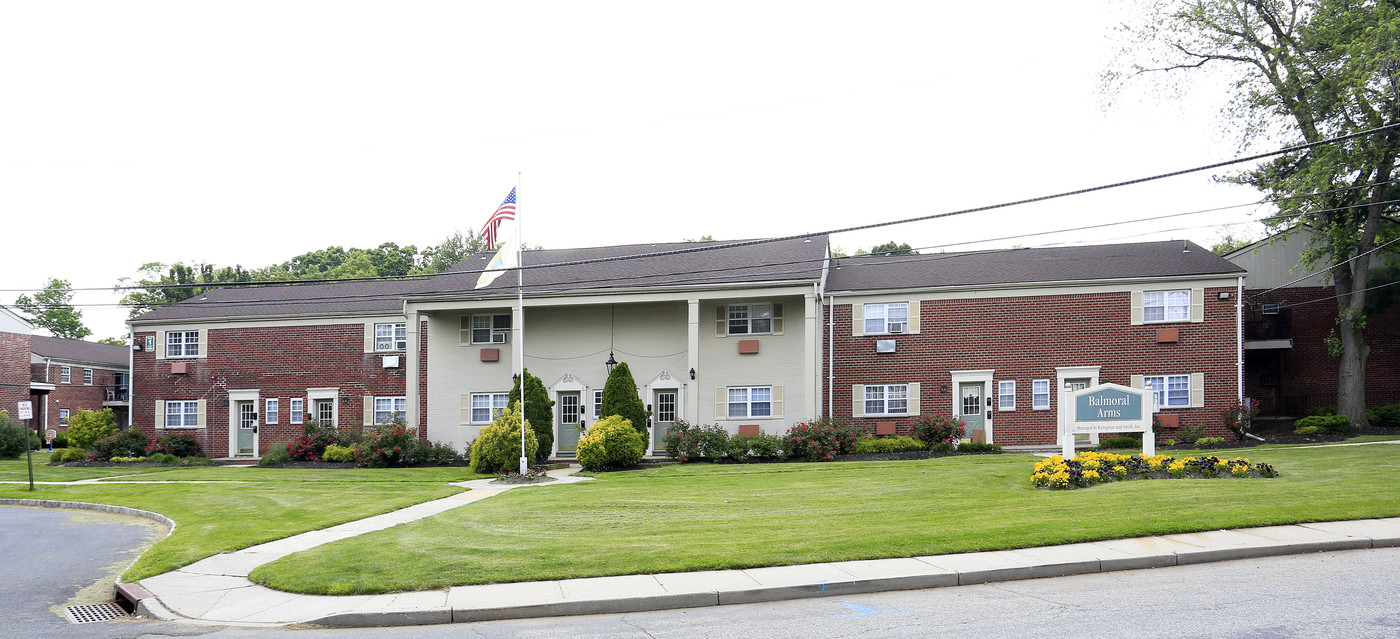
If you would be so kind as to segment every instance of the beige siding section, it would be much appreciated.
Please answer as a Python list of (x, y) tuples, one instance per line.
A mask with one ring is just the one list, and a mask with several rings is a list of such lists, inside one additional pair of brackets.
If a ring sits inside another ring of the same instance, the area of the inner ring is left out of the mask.
[[(806, 301), (800, 296), (763, 297), (759, 296), (737, 296), (724, 300), (701, 301), (700, 317), (718, 317), (721, 304), (763, 302), (781, 304), (784, 319), (782, 334), (743, 336), (759, 342), (759, 354), (739, 355), (737, 339), (711, 339), (702, 333), (699, 347), (696, 383), (703, 399), (699, 406), (699, 421), (703, 424), (716, 424), (735, 434), (741, 424), (758, 424), (764, 433), (783, 434), (792, 424), (817, 417), (817, 408), (807, 388), (817, 386), (808, 379), (805, 370), (808, 351), (807, 322), (802, 321)], [(773, 388), (773, 416), (766, 418), (727, 419), (727, 387), (769, 386)], [(821, 371), (811, 371), (815, 377)]]

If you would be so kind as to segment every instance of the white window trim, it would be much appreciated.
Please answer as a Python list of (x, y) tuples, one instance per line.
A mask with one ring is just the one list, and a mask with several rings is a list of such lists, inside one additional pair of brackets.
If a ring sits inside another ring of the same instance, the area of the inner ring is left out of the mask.
[(263, 420), (265, 424), (279, 424), (279, 416), (280, 404), (278, 398), (266, 398), (265, 403), (265, 408), (263, 416)]
[[(397, 323), (375, 323), (374, 328), (374, 348), (376, 352), (395, 352), (407, 350), (406, 322)], [(388, 347), (381, 347), (381, 339), (388, 339)], [(381, 329), (386, 329), (387, 335), (381, 335)]]
[(307, 404), (305, 408), (304, 421), (308, 415), (310, 419), (319, 421), (319, 414), (317, 410), (317, 402), (323, 400), (329, 400), (333, 419), (329, 425), (322, 422), (322, 425), (328, 425), (338, 429), (339, 421), (339, 387), (323, 387), (321, 388), (307, 388)]
[[(767, 419), (773, 417), (773, 386), (741, 386), (726, 387), (726, 419)], [(753, 401), (753, 391), (763, 389), (768, 391), (768, 398), (769, 412), (765, 415), (753, 415), (753, 405), (757, 402)], [(743, 402), (745, 409), (745, 415), (733, 415), (731, 405), (740, 403), (733, 400), (729, 393), (735, 390), (745, 390), (745, 398)]]
[[(510, 342), (510, 335), (512, 330), (513, 320), (510, 313), (495, 313), (493, 314), (474, 314), (470, 316), (469, 331), (471, 344), (504, 344)], [(475, 321), (479, 317), (490, 317), (490, 328), (478, 328)], [(489, 330), (489, 339), (485, 341), (478, 340), (476, 334), (477, 330)], [(508, 325), (503, 328), (496, 328), (496, 321), (497, 317), (507, 317)]]
[[(1155, 386), (1150, 391), (1155, 394), (1161, 393), (1161, 400), (1159, 404), (1159, 409), (1182, 409), (1192, 407), (1191, 398), (1193, 389), (1191, 383), (1192, 374), (1174, 373), (1170, 374), (1143, 375), (1143, 388), (1147, 389), (1147, 384), (1160, 377), (1165, 388), (1159, 388)], [(1169, 404), (1171, 388), (1171, 378), (1182, 378), (1186, 379), (1185, 396), (1185, 402), (1178, 404)]]
[[(889, 302), (887, 303), (870, 303), (864, 305), (863, 314), (864, 327), (863, 334), (868, 335), (877, 335), (898, 334), (891, 331), (890, 308), (904, 308), (904, 321), (892, 323), (903, 323), (903, 329), (898, 333), (906, 333), (910, 332), (909, 307), (909, 302)], [(883, 325), (881, 330), (870, 330), (869, 323), (872, 319), (879, 319)], [(879, 307), (882, 317), (876, 318), (871, 317), (871, 310)]]
[[(1001, 380), (997, 382), (997, 403), (999, 412), (1010, 412), (1016, 410), (1016, 380)], [(1003, 402), (1007, 393), (1005, 389), (1008, 384), (1010, 389), (1009, 394), (1011, 401), (1009, 406)]]
[[(497, 406), (495, 398), (499, 396), (508, 402), (509, 391), (493, 391), (489, 392), (478, 392), (470, 393), (470, 412), (471, 424), (490, 424), (501, 414), (497, 411), (503, 411), (509, 406)], [(476, 412), (480, 408), (489, 408), (489, 418), (485, 420), (478, 420)], [(487, 397), (488, 405), (484, 407), (478, 407), (476, 404), (476, 397)]]
[(69, 421), (71, 418), (71, 409), (63, 408), (59, 410), (58, 416), (59, 420), (59, 425), (65, 427), (69, 425)]
[[(1051, 407), (1051, 380), (1047, 379), (1036, 379), (1032, 381), (1032, 410), (1043, 410), (1048, 411)], [(1045, 384), (1045, 391), (1043, 394), (1035, 392), (1035, 385), (1041, 383)], [(1044, 406), (1037, 404), (1036, 398), (1043, 395), (1044, 399)]]
[[(170, 359), (189, 358), (197, 358), (201, 356), (200, 330), (190, 330), (186, 331), (166, 331), (165, 357)], [(180, 354), (172, 354), (172, 346), (178, 343)], [(195, 337), (193, 343), (188, 339), (191, 334)], [(193, 345), (194, 353), (187, 353)], [(176, 336), (180, 336), (179, 341), (172, 341)]]
[[(908, 382), (900, 384), (864, 384), (865, 397), (864, 401), (864, 416), (909, 416), (909, 401), (910, 391)], [(890, 411), (891, 397), (890, 389), (902, 386), (904, 393), (905, 410), (901, 411)], [(870, 401), (878, 401), (882, 404), (883, 410), (876, 412), (870, 410)], [(877, 400), (870, 399), (869, 394), (874, 389), (880, 389), (881, 398)]]
[[(406, 417), (406, 396), (375, 396), (373, 399), (373, 420), (376, 425), (388, 424), (395, 414), (404, 414)], [(380, 405), (381, 400), (389, 403), (389, 410), (381, 410)], [(403, 408), (399, 408), (400, 404)]]
[[(165, 400), (165, 417), (163, 428), (168, 429), (191, 429), (198, 428), (198, 400)], [(194, 420), (194, 424), (185, 424), (183, 418), (181, 424), (171, 425), (171, 415), (180, 415)], [(172, 406), (180, 406), (183, 410), (176, 411), (172, 411)], [(192, 411), (186, 409), (186, 407), (193, 407)]]
[[(1143, 291), (1143, 324), (1178, 323), (1190, 322), (1192, 318), (1192, 289), (1168, 289)], [(1148, 308), (1157, 308), (1157, 305), (1149, 305), (1147, 297), (1159, 293), (1162, 297), (1161, 309), (1162, 307), (1163, 319), (1147, 319)], [(1171, 293), (1185, 293), (1185, 303), (1176, 305), (1169, 304), (1168, 299)], [(1175, 307), (1185, 312), (1181, 318), (1171, 318), (1171, 311)]]
[(595, 421), (601, 419), (601, 411), (603, 392), (602, 390), (593, 390), (593, 418)]
[[(775, 315), (774, 304), (770, 302), (750, 302), (752, 303), (731, 304), (726, 306), (727, 319), (726, 330), (729, 335), (765, 335), (773, 333), (773, 322)], [(767, 318), (756, 316), (751, 312), (756, 307), (767, 307)], [(754, 322), (768, 319), (768, 330), (755, 330)], [(745, 332), (735, 332), (732, 322), (743, 321), (745, 325)], [(736, 309), (742, 309), (743, 317), (735, 317)]]
[(71, 384), (71, 370), (72, 370), (70, 366), (61, 366), (60, 371), (60, 383), (67, 384)]
[(83, 374), (83, 381), (84, 385), (88, 386), (92, 386), (94, 382), (95, 375), (94, 374), (94, 370), (90, 368), (85, 368)]
[(296, 398), (289, 398), (289, 423), (294, 424), (303, 424), (305, 413), (305, 399), (298, 397)]

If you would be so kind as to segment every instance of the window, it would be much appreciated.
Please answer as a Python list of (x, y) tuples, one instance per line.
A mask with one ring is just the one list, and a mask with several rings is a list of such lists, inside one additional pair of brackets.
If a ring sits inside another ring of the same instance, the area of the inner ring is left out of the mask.
[(1180, 406), (1190, 406), (1190, 375), (1162, 375), (1160, 376), (1143, 376), (1144, 388), (1149, 387), (1156, 396), (1158, 406), (1162, 408)]
[(385, 323), (383, 324), (375, 324), (375, 351), (406, 351), (406, 323)]
[(999, 411), (1014, 411), (1016, 402), (1016, 382), (1013, 380), (1004, 380), (998, 382), (998, 405)]
[(1280, 305), (1276, 303), (1262, 303), (1261, 313), (1264, 315), (1278, 315), (1280, 310)]
[(1038, 380), (1033, 380), (1033, 399), (1032, 410), (1048, 410), (1050, 407), (1050, 380), (1046, 379), (1040, 379)]
[(1143, 293), (1143, 322), (1166, 322), (1189, 321), (1191, 309), (1190, 290), (1181, 290), (1157, 291), (1147, 291)]
[(293, 424), (299, 424), (303, 423), (304, 417), (304, 399), (300, 398), (293, 398), (289, 400), (289, 421)]
[(269, 424), (277, 424), (279, 420), (279, 400), (275, 398), (267, 398), (266, 402), (264, 419), (264, 423)]
[(330, 399), (317, 399), (314, 404), (315, 410), (315, 419), (323, 425), (335, 426), (335, 411), (334, 400)]
[(60, 370), (60, 383), (67, 384), (71, 383), (71, 367), (67, 366), (62, 366)]
[(93, 385), (94, 378), (94, 374), (92, 369), (84, 369), (83, 376), (83, 380), (84, 384), (89, 386)]
[(579, 395), (572, 393), (561, 393), (558, 398), (560, 422), (563, 424), (578, 424), (582, 416)]
[(596, 420), (601, 419), (603, 391), (601, 390), (595, 390), (593, 394), (593, 418)]
[(891, 303), (887, 304), (866, 304), (864, 308), (865, 334), (875, 334), (902, 333), (908, 331), (908, 303)]
[(471, 325), (471, 343), (475, 344), (482, 343), (508, 343), (511, 327), (511, 314), (499, 314), (497, 315), (472, 315), (470, 319)]
[(198, 401), (165, 401), (165, 428), (194, 428), (198, 426)]
[(732, 335), (747, 334), (765, 334), (773, 332), (773, 319), (776, 314), (781, 314), (781, 304), (753, 303), (753, 304), (728, 305), (728, 333)]
[(166, 356), (170, 358), (187, 357), (199, 357), (199, 331), (171, 331), (166, 333)]
[(864, 402), (865, 406), (864, 411), (865, 415), (908, 414), (908, 384), (892, 384), (890, 385), (868, 385), (864, 386), (865, 396)]
[(374, 424), (386, 424), (392, 422), (396, 416), (401, 416), (406, 410), (406, 398), (402, 396), (396, 397), (376, 397), (374, 400)]
[(65, 427), (69, 426), (70, 409), (59, 409), (59, 425)]
[(731, 387), (727, 389), (728, 399), (728, 418), (765, 417), (772, 415), (772, 387)]
[(471, 423), (489, 423), (501, 415), (508, 406), (508, 393), (503, 391), (498, 393), (472, 393), (471, 398)]

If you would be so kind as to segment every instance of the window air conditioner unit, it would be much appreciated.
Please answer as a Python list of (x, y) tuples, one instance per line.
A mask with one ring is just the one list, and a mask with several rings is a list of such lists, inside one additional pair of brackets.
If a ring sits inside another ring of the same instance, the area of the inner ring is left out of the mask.
[(894, 334), (900, 334), (905, 332), (906, 328), (906, 323), (902, 322), (890, 322), (889, 325), (889, 333)]
[(400, 356), (394, 355), (396, 356), (384, 356), (382, 359), (382, 368), (398, 368), (400, 365)]
[(499, 344), (508, 343), (509, 333), (493, 333), (491, 337), (491, 343), (495, 343)]

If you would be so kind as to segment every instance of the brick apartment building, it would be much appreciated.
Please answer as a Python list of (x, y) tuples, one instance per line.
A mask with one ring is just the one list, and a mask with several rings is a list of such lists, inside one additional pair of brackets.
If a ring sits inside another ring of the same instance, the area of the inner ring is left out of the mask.
[(36, 416), (46, 429), (65, 430), (71, 416), (79, 410), (113, 409), (118, 425), (127, 425), (129, 420), (128, 397), (131, 350), (127, 347), (76, 340), (39, 336), (32, 336), (30, 363), (32, 381), (50, 384), (55, 388), (35, 403)]
[(33, 326), (17, 314), (0, 305), (0, 410), (4, 410), (12, 418), (16, 417), (18, 402), (31, 400), (30, 354)]

